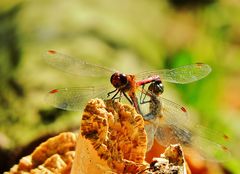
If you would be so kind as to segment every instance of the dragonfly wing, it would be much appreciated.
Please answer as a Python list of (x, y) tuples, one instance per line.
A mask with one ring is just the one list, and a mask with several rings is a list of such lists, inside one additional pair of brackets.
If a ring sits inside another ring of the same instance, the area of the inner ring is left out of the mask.
[(168, 146), (171, 144), (178, 144), (176, 143), (185, 144), (189, 144), (189, 143), (191, 139), (191, 131), (190, 133), (188, 129), (179, 128), (175, 125), (174, 125), (163, 124), (159, 125), (157, 129), (155, 134), (155, 138), (159, 144), (160, 144), (164, 146)]
[(207, 139), (203, 137), (195, 136), (193, 136), (191, 144), (192, 148), (197, 150), (203, 159), (211, 161), (216, 161), (220, 162), (229, 160), (231, 156), (231, 154), (227, 146), (221, 144), (217, 144), (219, 143)]
[(196, 125), (193, 127), (193, 131), (192, 137), (191, 146), (199, 152), (203, 158), (207, 160), (216, 161), (220, 162), (229, 160), (231, 156), (231, 153), (229, 149), (229, 144), (230, 146), (231, 142), (228, 137), (224, 134), (216, 132), (210, 129), (200, 125)]
[(158, 100), (160, 100), (162, 104), (162, 108), (161, 110), (164, 122), (165, 120), (167, 124), (183, 125), (190, 124), (191, 124), (188, 115), (187, 110), (182, 106), (176, 103), (162, 97), (158, 97)]
[(152, 148), (154, 141), (154, 137), (156, 130), (156, 126), (155, 128), (154, 124), (145, 124), (145, 126), (144, 126), (147, 136), (147, 151), (148, 151)]
[[(212, 132), (212, 131), (201, 126), (197, 126), (193, 128), (198, 130), (191, 130), (183, 126), (178, 125), (167, 125), (161, 124), (158, 128), (155, 134), (155, 138), (160, 145), (167, 146), (173, 144), (179, 143), (184, 147), (184, 151), (187, 156), (190, 156), (190, 158), (197, 158), (202, 160), (219, 161), (224, 161), (228, 160), (231, 155), (230, 151), (228, 149), (229, 142), (222, 137), (217, 137), (220, 136), (216, 134)], [(193, 150), (194, 151), (198, 152), (199, 155), (193, 157), (192, 154)], [(214, 136), (215, 138), (211, 137), (209, 136)], [(208, 132), (205, 131), (207, 130)]]
[(66, 72), (82, 76), (88, 76), (86, 77), (95, 76), (108, 76), (110, 79), (111, 74), (115, 73), (114, 72), (114, 71), (104, 67), (88, 63), (79, 59), (74, 58), (63, 54), (53, 50), (48, 50), (44, 55), (46, 62), (56, 68)]
[(211, 72), (211, 68), (209, 65), (201, 63), (195, 63), (197, 64), (193, 64), (187, 65), (172, 69), (166, 69), (153, 71), (145, 72), (138, 74), (137, 73), (138, 80), (140, 80), (145, 79), (154, 75), (159, 75), (160, 79), (163, 81), (182, 84), (190, 83), (201, 79), (205, 77)]
[(107, 88), (83, 87), (85, 88), (77, 87), (69, 88), (55, 89), (49, 92), (46, 97), (46, 101), (51, 105), (57, 108), (67, 110), (74, 111), (78, 111), (82, 109), (82, 105), (83, 107), (89, 99), (90, 100), (92, 98), (97, 98), (95, 97), (102, 98), (107, 98), (107, 92), (109, 92)]

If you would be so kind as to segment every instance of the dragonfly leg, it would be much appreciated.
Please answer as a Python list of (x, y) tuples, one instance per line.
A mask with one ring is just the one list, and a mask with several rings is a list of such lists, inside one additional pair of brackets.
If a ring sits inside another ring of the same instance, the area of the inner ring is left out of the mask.
[(117, 96), (111, 99), (113, 100), (117, 100), (117, 98), (120, 103), (122, 95), (122, 94), (121, 90), (119, 96)]
[(144, 91), (143, 93), (145, 85), (146, 84), (142, 85), (142, 89), (140, 97), (140, 104), (142, 104), (149, 103), (151, 100), (146, 101), (146, 97), (147, 95)]
[[(107, 97), (110, 97), (110, 95), (118, 90), (119, 89), (116, 89), (112, 91), (107, 93)], [(114, 98), (113, 96), (112, 98)]]
[(130, 103), (132, 106), (133, 103), (129, 97), (127, 96), (125, 92), (123, 92), (123, 94), (127, 99)]
[[(108, 93), (108, 96), (110, 96), (110, 94), (116, 92), (115, 94), (113, 95), (113, 97), (111, 98), (111, 100), (115, 100), (115, 99), (118, 99), (119, 97), (116, 97), (119, 94), (120, 90), (117, 89)], [(116, 91), (117, 91), (117, 92)]]
[(140, 101), (140, 104), (144, 104), (149, 103), (152, 101), (150, 100), (146, 100), (148, 101), (142, 100), (144, 101)]

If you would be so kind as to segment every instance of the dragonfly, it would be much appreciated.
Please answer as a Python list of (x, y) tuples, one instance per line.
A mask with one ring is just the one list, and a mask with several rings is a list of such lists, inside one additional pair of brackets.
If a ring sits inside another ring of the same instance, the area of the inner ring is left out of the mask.
[(143, 104), (149, 103), (149, 112), (143, 116), (145, 121), (146, 121), (145, 128), (147, 135), (148, 142), (147, 149), (150, 150), (152, 146), (155, 139), (161, 146), (167, 147), (171, 144), (176, 144), (180, 143), (183, 147), (186, 154), (190, 154), (193, 149), (201, 154), (199, 158), (214, 161), (223, 161), (228, 160), (231, 155), (228, 147), (230, 143), (229, 138), (226, 134), (221, 134), (203, 126), (196, 124), (194, 124), (188, 116), (187, 111), (184, 107), (180, 105), (166, 99), (160, 96), (162, 94), (163, 90), (162, 86), (160, 81), (156, 82), (152, 82), (148, 88), (146, 92), (143, 85), (142, 89), (143, 97), (141, 95), (140, 103)]
[(49, 50), (43, 55), (47, 63), (56, 68), (69, 73), (78, 75), (84, 77), (96, 77), (101, 76), (109, 80), (114, 90), (109, 92), (109, 89), (103, 86), (75, 87), (55, 89), (49, 91), (46, 98), (47, 102), (57, 108), (74, 111), (79, 111), (83, 103), (93, 97), (108, 98), (112, 95), (111, 99), (121, 99), (122, 95), (134, 106), (137, 112), (141, 114), (138, 99), (136, 93), (137, 90), (140, 86), (148, 84), (152, 82), (164, 81), (174, 83), (184, 84), (193, 82), (201, 79), (208, 75), (211, 71), (211, 67), (207, 64), (199, 63), (187, 65), (171, 69), (166, 69), (151, 71), (142, 72), (137, 74), (127, 74), (117, 71), (113, 69), (89, 63), (80, 59), (75, 58), (61, 53), (54, 50)]

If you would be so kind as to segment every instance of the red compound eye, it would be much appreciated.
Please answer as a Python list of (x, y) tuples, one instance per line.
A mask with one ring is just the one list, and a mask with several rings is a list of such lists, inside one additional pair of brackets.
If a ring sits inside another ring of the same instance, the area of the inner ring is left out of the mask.
[(115, 88), (119, 88), (125, 86), (127, 83), (128, 82), (127, 77), (125, 74), (118, 73), (114, 73), (111, 77), (111, 80), (110, 80), (112, 84)]

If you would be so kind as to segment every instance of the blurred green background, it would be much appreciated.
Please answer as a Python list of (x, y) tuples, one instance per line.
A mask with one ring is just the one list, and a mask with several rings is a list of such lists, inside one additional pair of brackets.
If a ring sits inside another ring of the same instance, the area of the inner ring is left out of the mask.
[(0, 4), (0, 151), (0, 172), (8, 169), (22, 156), (30, 153), (31, 147), (48, 137), (56, 133), (77, 128), (80, 122), (81, 113), (62, 111), (48, 106), (44, 100), (45, 95), (49, 90), (61, 87), (82, 86), (93, 83), (90, 78), (87, 82), (69, 74), (64, 73), (53, 68), (44, 62), (42, 55), (46, 50), (54, 49), (75, 57), (87, 57), (88, 61), (127, 72), (138, 72), (157, 69), (170, 68), (197, 62), (208, 63), (213, 69), (212, 73), (205, 79), (188, 85), (182, 85), (166, 84), (165, 97), (187, 107), (191, 117), (207, 127), (230, 135), (232, 159), (222, 164), (225, 169), (219, 173), (240, 173), (240, 154), (239, 150), (240, 144), (240, 65), (240, 2), (236, 0), (142, 0), (122, 1), (104, 0), (100, 1), (94, 0), (72, 0), (68, 1), (58, 0), (26, 1), (12, 1), (2, 0)]

